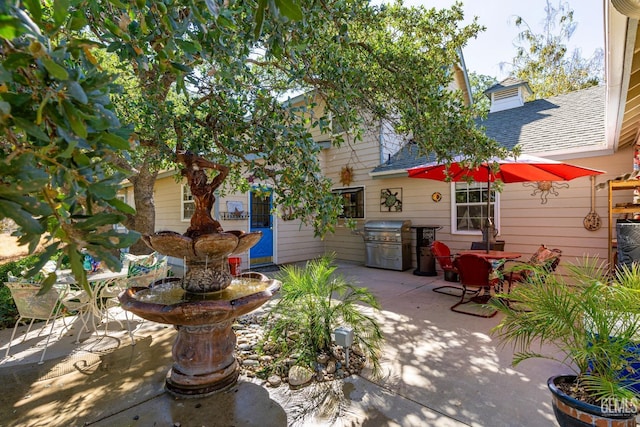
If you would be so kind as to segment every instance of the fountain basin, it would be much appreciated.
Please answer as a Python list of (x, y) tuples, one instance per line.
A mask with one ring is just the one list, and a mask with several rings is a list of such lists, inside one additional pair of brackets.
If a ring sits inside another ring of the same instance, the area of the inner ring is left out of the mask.
[(151, 248), (160, 253), (185, 260), (186, 275), (182, 285), (188, 292), (204, 294), (221, 290), (230, 285), (232, 278), (229, 272), (228, 261), (228, 256), (241, 253), (253, 247), (262, 238), (262, 232), (245, 233), (244, 231), (235, 230), (227, 232), (220, 232), (193, 237), (188, 236), (171, 231), (161, 231), (151, 235), (143, 236), (143, 240)]
[(174, 363), (166, 378), (166, 390), (178, 397), (203, 397), (222, 390), (236, 383), (240, 369), (234, 354), (236, 337), (231, 327), (235, 318), (255, 310), (271, 298), (280, 288), (281, 282), (268, 278), (261, 273), (245, 273), (234, 279), (229, 287), (221, 291), (204, 294), (193, 294), (182, 289), (182, 278), (168, 278), (148, 288), (140, 287), (132, 287), (121, 293), (119, 297), (122, 307), (142, 318), (155, 322), (175, 325), (178, 333), (172, 349)]

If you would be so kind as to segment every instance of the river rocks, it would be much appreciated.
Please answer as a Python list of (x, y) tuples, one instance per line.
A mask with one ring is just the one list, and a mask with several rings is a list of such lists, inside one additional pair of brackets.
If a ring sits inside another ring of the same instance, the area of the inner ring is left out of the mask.
[[(325, 352), (317, 354), (313, 370), (298, 365), (299, 354), (293, 354), (286, 358), (276, 353), (275, 347), (270, 343), (259, 344), (264, 332), (262, 325), (264, 313), (257, 312), (248, 314), (237, 319), (233, 325), (233, 329), (236, 335), (236, 356), (241, 368), (242, 375), (251, 378), (258, 377), (263, 378), (267, 387), (278, 387), (286, 383), (292, 388), (299, 388), (309, 384), (314, 381), (319, 382), (333, 381), (337, 379), (341, 379), (360, 372), (364, 366), (366, 359), (361, 350), (356, 345), (350, 348), (348, 354), (349, 358), (347, 367), (346, 358), (347, 352), (341, 347), (333, 345)], [(271, 374), (265, 379), (267, 372)]]
[(322, 353), (317, 356), (317, 362), (320, 364), (325, 364), (329, 361), (330, 357), (328, 354)]
[(267, 380), (267, 384), (272, 387), (277, 387), (281, 385), (282, 381), (281, 377), (278, 375), (270, 375)]
[(313, 371), (305, 367), (296, 365), (290, 368), (288, 378), (288, 382), (291, 387), (297, 387), (305, 385), (311, 381), (314, 375)]
[(273, 357), (268, 355), (261, 355), (258, 360), (262, 363), (267, 365), (271, 363), (273, 361)]

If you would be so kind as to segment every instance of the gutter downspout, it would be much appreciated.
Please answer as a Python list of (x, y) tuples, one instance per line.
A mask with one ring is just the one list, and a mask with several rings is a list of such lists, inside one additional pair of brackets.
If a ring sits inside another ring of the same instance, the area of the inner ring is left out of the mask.
[[(605, 0), (605, 46), (607, 54), (605, 58), (606, 64), (606, 103), (607, 107), (606, 114), (606, 132), (607, 144), (613, 148), (614, 152), (618, 151), (620, 134), (622, 126), (629, 87), (630, 73), (634, 54), (635, 42), (638, 24), (638, 20), (623, 15), (610, 5), (609, 1)], [(618, 28), (624, 28), (623, 32)], [(622, 48), (618, 47), (623, 44)]]

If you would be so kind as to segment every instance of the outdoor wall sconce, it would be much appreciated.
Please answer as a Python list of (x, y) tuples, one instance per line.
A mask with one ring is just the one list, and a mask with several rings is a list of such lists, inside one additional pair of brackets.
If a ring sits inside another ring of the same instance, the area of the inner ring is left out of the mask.
[(538, 181), (536, 182), (527, 182), (523, 183), (523, 186), (531, 187), (535, 189), (530, 195), (535, 196), (540, 192), (541, 204), (546, 204), (548, 195), (551, 194), (555, 196), (559, 196), (558, 189), (561, 188), (569, 188), (569, 183), (561, 183), (553, 181)]

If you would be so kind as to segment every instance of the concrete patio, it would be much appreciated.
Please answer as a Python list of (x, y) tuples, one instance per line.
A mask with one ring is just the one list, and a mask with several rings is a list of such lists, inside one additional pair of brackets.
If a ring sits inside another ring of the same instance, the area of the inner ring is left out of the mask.
[[(410, 269), (404, 272), (374, 269), (347, 262), (338, 262), (340, 273), (373, 291), (382, 306), (379, 317), (386, 340), (382, 360), (383, 376), (376, 379), (368, 371), (359, 376), (293, 391), (286, 386), (268, 388), (261, 380), (244, 377), (231, 389), (206, 398), (179, 400), (164, 392), (164, 378), (171, 365), (171, 348), (175, 333), (172, 327), (134, 320), (136, 344), (132, 346), (126, 331), (110, 332), (108, 337), (83, 339), (79, 345), (75, 344), (77, 326), (49, 344), (44, 365), (37, 365), (45, 339), (32, 332), (24, 343), (15, 345), (9, 357), (0, 363), (0, 382), (4, 385), (0, 401), (0, 426), (319, 426), (556, 426), (546, 382), (551, 375), (566, 373), (567, 369), (552, 361), (530, 360), (513, 369), (511, 348), (501, 348), (489, 330), (499, 322), (499, 315), (488, 320), (449, 311), (456, 298), (433, 292), (432, 288), (445, 284), (441, 273), (436, 277), (415, 276)], [(11, 330), (1, 330), (0, 335), (0, 355), (4, 355)]]

